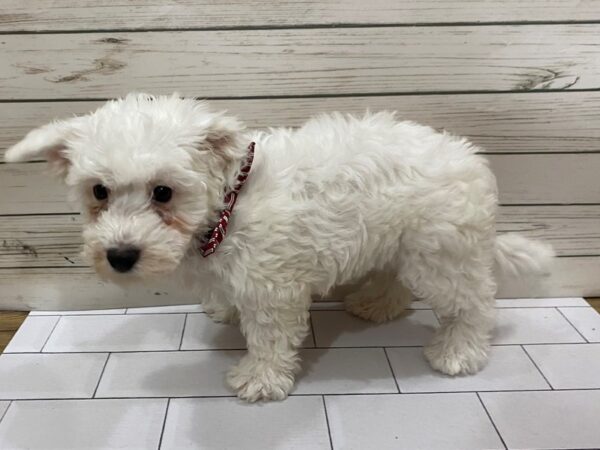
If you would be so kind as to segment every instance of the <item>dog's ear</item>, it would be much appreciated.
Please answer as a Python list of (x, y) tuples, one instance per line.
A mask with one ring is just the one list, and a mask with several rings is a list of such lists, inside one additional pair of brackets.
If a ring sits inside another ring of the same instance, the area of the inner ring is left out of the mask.
[(207, 151), (212, 153), (220, 158), (226, 163), (236, 158), (240, 150), (240, 137), (241, 133), (245, 128), (243, 124), (234, 117), (225, 115), (223, 112), (212, 116), (208, 124), (203, 127), (203, 132), (204, 138), (199, 143), (198, 148), (203, 151)]
[(70, 164), (68, 148), (68, 141), (75, 134), (76, 126), (83, 119), (79, 117), (68, 120), (53, 122), (38, 128), (31, 131), (19, 142), (7, 150), (5, 154), (5, 161), (10, 162), (20, 162), (30, 160), (35, 160), (46, 159), (54, 173), (62, 178), (66, 177)]

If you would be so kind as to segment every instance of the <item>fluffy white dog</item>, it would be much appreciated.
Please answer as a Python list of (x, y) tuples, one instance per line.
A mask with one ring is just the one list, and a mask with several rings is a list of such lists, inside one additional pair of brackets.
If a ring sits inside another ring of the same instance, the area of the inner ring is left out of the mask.
[[(514, 235), (495, 235), (497, 192), (495, 179), (486, 162), (468, 141), (410, 122), (399, 122), (389, 111), (357, 117), (336, 114), (317, 116), (299, 129), (248, 131), (233, 117), (210, 111), (205, 102), (171, 96), (132, 95), (110, 102), (91, 114), (53, 123), (34, 130), (6, 153), (6, 161), (46, 158), (82, 204), (84, 215), (84, 253), (100, 275), (119, 284), (178, 272), (194, 285), (207, 313), (216, 321), (240, 323), (249, 351), (226, 377), (241, 399), (284, 399), (292, 388), (299, 363), (298, 350), (309, 330), (309, 309), (312, 295), (326, 295), (336, 286), (359, 282), (359, 287), (344, 300), (349, 313), (378, 322), (395, 319), (410, 301), (411, 293), (429, 303), (443, 323), (424, 353), (433, 368), (451, 375), (477, 372), (486, 363), (494, 320), (495, 267), (514, 274), (542, 272), (553, 253), (549, 246)], [(252, 162), (252, 141), (256, 147)]]

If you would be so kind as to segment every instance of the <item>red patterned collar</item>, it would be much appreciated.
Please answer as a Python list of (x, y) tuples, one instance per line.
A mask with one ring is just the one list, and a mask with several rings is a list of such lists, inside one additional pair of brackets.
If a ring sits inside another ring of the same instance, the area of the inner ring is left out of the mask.
[(206, 257), (212, 254), (224, 239), (226, 234), (230, 218), (239, 193), (247, 179), (253, 162), (255, 143), (251, 142), (248, 147), (248, 153), (245, 161), (241, 168), (236, 180), (234, 187), (225, 195), (224, 200), (225, 207), (220, 213), (216, 226), (206, 234), (199, 247), (202, 256)]

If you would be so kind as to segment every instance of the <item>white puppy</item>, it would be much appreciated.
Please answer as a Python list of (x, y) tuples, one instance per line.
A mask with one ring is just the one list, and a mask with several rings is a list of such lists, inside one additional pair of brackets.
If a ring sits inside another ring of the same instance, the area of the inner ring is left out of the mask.
[[(336, 114), (317, 116), (299, 129), (272, 129), (266, 132), (247, 131), (237, 119), (210, 111), (206, 103), (177, 97), (135, 94), (108, 103), (89, 115), (55, 122), (32, 131), (5, 154), (7, 162), (46, 158), (80, 201), (84, 215), (84, 253), (102, 277), (120, 283), (178, 273), (194, 285), (207, 313), (216, 321), (239, 322), (248, 344), (248, 352), (228, 374), (228, 382), (245, 400), (282, 399), (291, 391), (299, 364), (298, 349), (308, 333), (311, 296), (328, 294), (336, 285), (363, 283), (345, 299), (348, 312), (378, 322), (396, 318), (403, 310), (412, 293), (430, 304), (443, 323), (424, 352), (432, 367), (447, 374), (475, 373), (486, 363), (494, 320), (495, 266), (512, 273), (542, 272), (553, 253), (549, 246), (514, 235), (496, 236), (497, 187), (485, 160), (469, 142), (414, 123), (397, 121), (392, 113), (384, 112), (357, 117)], [(250, 142), (255, 142), (255, 155), (246, 184), (240, 174), (251, 166)], [(231, 212), (227, 236), (223, 237), (224, 228)]]

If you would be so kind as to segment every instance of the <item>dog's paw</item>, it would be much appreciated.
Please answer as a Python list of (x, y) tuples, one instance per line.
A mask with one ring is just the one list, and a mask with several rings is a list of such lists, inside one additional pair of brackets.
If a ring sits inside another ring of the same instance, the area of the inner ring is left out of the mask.
[(364, 320), (371, 321), (377, 323), (382, 323), (393, 320), (402, 315), (405, 310), (404, 305), (400, 302), (395, 301), (384, 298), (366, 299), (359, 297), (349, 296), (344, 303), (346, 311)]
[(460, 346), (452, 345), (442, 342), (436, 342), (429, 345), (424, 348), (424, 354), (433, 369), (448, 375), (475, 374), (481, 370), (486, 364), (488, 360), (488, 346), (476, 346), (465, 344)]
[(203, 311), (216, 323), (220, 323), (236, 325), (239, 324), (240, 317), (239, 314), (239, 310), (234, 306), (217, 307), (205, 306)]
[(248, 355), (246, 355), (237, 366), (233, 367), (227, 375), (228, 384), (235, 390), (239, 398), (246, 401), (251, 402), (262, 400), (281, 400), (285, 399), (292, 388), (294, 383), (294, 374), (290, 371), (286, 371), (270, 363), (262, 361), (257, 361)]

